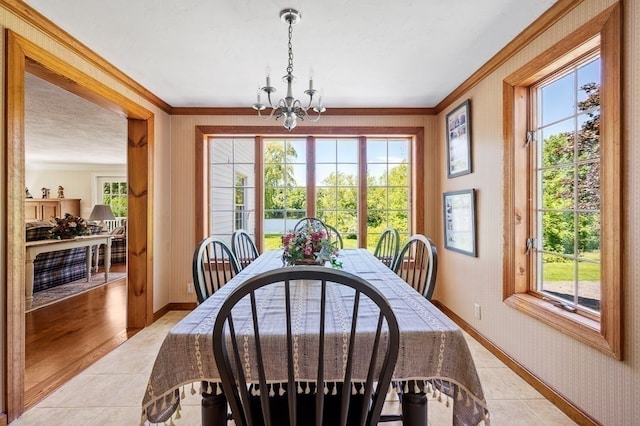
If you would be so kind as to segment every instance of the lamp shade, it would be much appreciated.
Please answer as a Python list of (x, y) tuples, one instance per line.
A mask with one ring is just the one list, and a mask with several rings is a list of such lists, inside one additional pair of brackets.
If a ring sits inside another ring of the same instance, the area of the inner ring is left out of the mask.
[(115, 220), (115, 217), (109, 205), (100, 204), (96, 204), (93, 208), (89, 218), (89, 220), (94, 221)]

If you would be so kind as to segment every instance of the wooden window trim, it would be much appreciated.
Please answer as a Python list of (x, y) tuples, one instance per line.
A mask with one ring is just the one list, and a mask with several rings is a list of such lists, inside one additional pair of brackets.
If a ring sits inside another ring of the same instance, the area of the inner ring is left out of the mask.
[[(412, 233), (424, 233), (425, 210), (424, 205), (424, 166), (424, 127), (330, 127), (318, 126), (297, 128), (284, 134), (282, 128), (275, 126), (195, 126), (195, 210), (196, 214), (195, 235), (195, 241), (199, 241), (209, 234), (208, 217), (208, 207), (209, 203), (207, 185), (209, 180), (208, 171), (208, 138), (213, 137), (254, 137), (255, 143), (256, 177), (261, 180), (264, 175), (263, 153), (261, 147), (263, 139), (276, 136), (289, 137), (297, 135), (303, 135), (313, 138), (326, 136), (337, 137), (343, 136), (364, 138), (369, 137), (392, 137), (405, 136), (411, 138), (411, 182), (412, 204), (410, 205)], [(262, 197), (256, 197), (256, 217), (262, 217), (264, 208)], [(256, 235), (263, 235), (262, 221), (256, 221)], [(257, 239), (256, 244), (261, 253), (263, 249), (262, 239)], [(263, 188), (262, 181), (256, 183), (256, 188)], [(361, 193), (359, 201), (363, 201)]]
[[(622, 260), (621, 223), (621, 108), (621, 6), (616, 3), (505, 79), (503, 83), (503, 132), (505, 147), (504, 172), (504, 219), (503, 298), (506, 304), (541, 321), (618, 360), (622, 359), (621, 346), (621, 304)], [(572, 53), (576, 57), (590, 50), (599, 37), (602, 67), (601, 96), (601, 190), (601, 218), (602, 263), (601, 276), (601, 317), (599, 322), (583, 316), (567, 312), (542, 300), (530, 291), (530, 260), (526, 253), (526, 238), (530, 236), (529, 219), (531, 208), (528, 192), (520, 189), (529, 187), (529, 159), (524, 144), (527, 127), (528, 86), (555, 68)]]

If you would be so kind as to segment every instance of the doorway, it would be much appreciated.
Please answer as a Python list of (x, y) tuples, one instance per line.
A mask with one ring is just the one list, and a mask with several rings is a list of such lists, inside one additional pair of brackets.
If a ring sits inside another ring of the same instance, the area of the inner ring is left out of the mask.
[(150, 176), (154, 175), (151, 158), (153, 138), (153, 113), (94, 79), (11, 31), (6, 32), (6, 133), (7, 225), (7, 323), (6, 355), (8, 364), (6, 381), (7, 395), (7, 413), (9, 423), (24, 412), (25, 326), (25, 290), (24, 191), (25, 185), (24, 148), (24, 103), (25, 71), (33, 74), (127, 118), (127, 173), (129, 181), (128, 205), (129, 209), (128, 227), (127, 314), (127, 330), (141, 329), (153, 321), (152, 260), (149, 248), (153, 246), (152, 233), (148, 221), (151, 197), (150, 190)]

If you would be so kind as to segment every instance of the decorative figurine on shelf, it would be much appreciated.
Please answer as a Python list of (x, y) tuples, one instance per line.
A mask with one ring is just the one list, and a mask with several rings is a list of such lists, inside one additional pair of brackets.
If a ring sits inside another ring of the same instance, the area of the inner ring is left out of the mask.
[(65, 198), (64, 193), (64, 189), (60, 184), (58, 187), (58, 198), (61, 199)]
[(25, 187), (25, 197), (28, 199), (33, 199), (33, 197), (28, 188), (29, 187)]
[(44, 199), (48, 199), (50, 195), (50, 189), (48, 188), (43, 187), (42, 189), (41, 187), (42, 194), (42, 198)]

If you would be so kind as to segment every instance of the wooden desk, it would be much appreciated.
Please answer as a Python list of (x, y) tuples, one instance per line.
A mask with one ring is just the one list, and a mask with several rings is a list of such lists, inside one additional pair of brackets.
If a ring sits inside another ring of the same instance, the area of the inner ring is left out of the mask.
[[(392, 380), (403, 392), (403, 411), (405, 400), (420, 399), (413, 404), (422, 413), (414, 417), (405, 411), (405, 424), (412, 424), (407, 417), (421, 419), (417, 424), (426, 424), (426, 391), (439, 395), (443, 403), (453, 403), (453, 425), (476, 424), (489, 417), (486, 404), (472, 357), (460, 328), (433, 305), (367, 251), (360, 250), (341, 250), (339, 259), (343, 262), (343, 270), (362, 277), (377, 287), (388, 300), (397, 318), (400, 330), (400, 352)], [(203, 399), (203, 407), (212, 407), (213, 414), (202, 414), (213, 423), (227, 410), (223, 397), (218, 411), (217, 407), (220, 379), (213, 353), (212, 329), (219, 309), (229, 293), (245, 280), (262, 272), (282, 266), (281, 250), (264, 253), (177, 324), (166, 337), (156, 359), (142, 403), (143, 418), (153, 422), (164, 422), (173, 414), (180, 402), (179, 388), (189, 383), (206, 383), (201, 391), (211, 395)], [(265, 324), (282, 312), (281, 299), (267, 297), (262, 300), (260, 321)], [(270, 327), (271, 337), (275, 339), (286, 338), (286, 333)], [(302, 369), (299, 377), (315, 377)], [(327, 366), (326, 373), (327, 380), (335, 380)], [(222, 415), (219, 424), (226, 424), (226, 416)], [(358, 332), (367, 334), (368, 330), (363, 326)], [(340, 307), (342, 303), (335, 303), (331, 306)], [(327, 324), (338, 323), (327, 319)], [(327, 334), (337, 332), (327, 329)], [(281, 381), (286, 382), (286, 375)]]
[[(34, 260), (39, 254), (81, 247), (86, 247), (86, 277), (88, 283), (91, 278), (92, 269), (91, 260), (91, 248), (94, 246), (98, 247), (103, 243), (105, 246), (105, 258), (104, 262), (105, 276), (105, 282), (108, 281), (111, 253), (111, 235), (96, 235), (82, 236), (66, 240), (45, 240), (29, 242), (25, 243), (25, 291), (27, 306), (33, 299), (34, 269)], [(98, 267), (98, 256), (96, 252), (95, 263), (95, 270), (97, 273)]]

